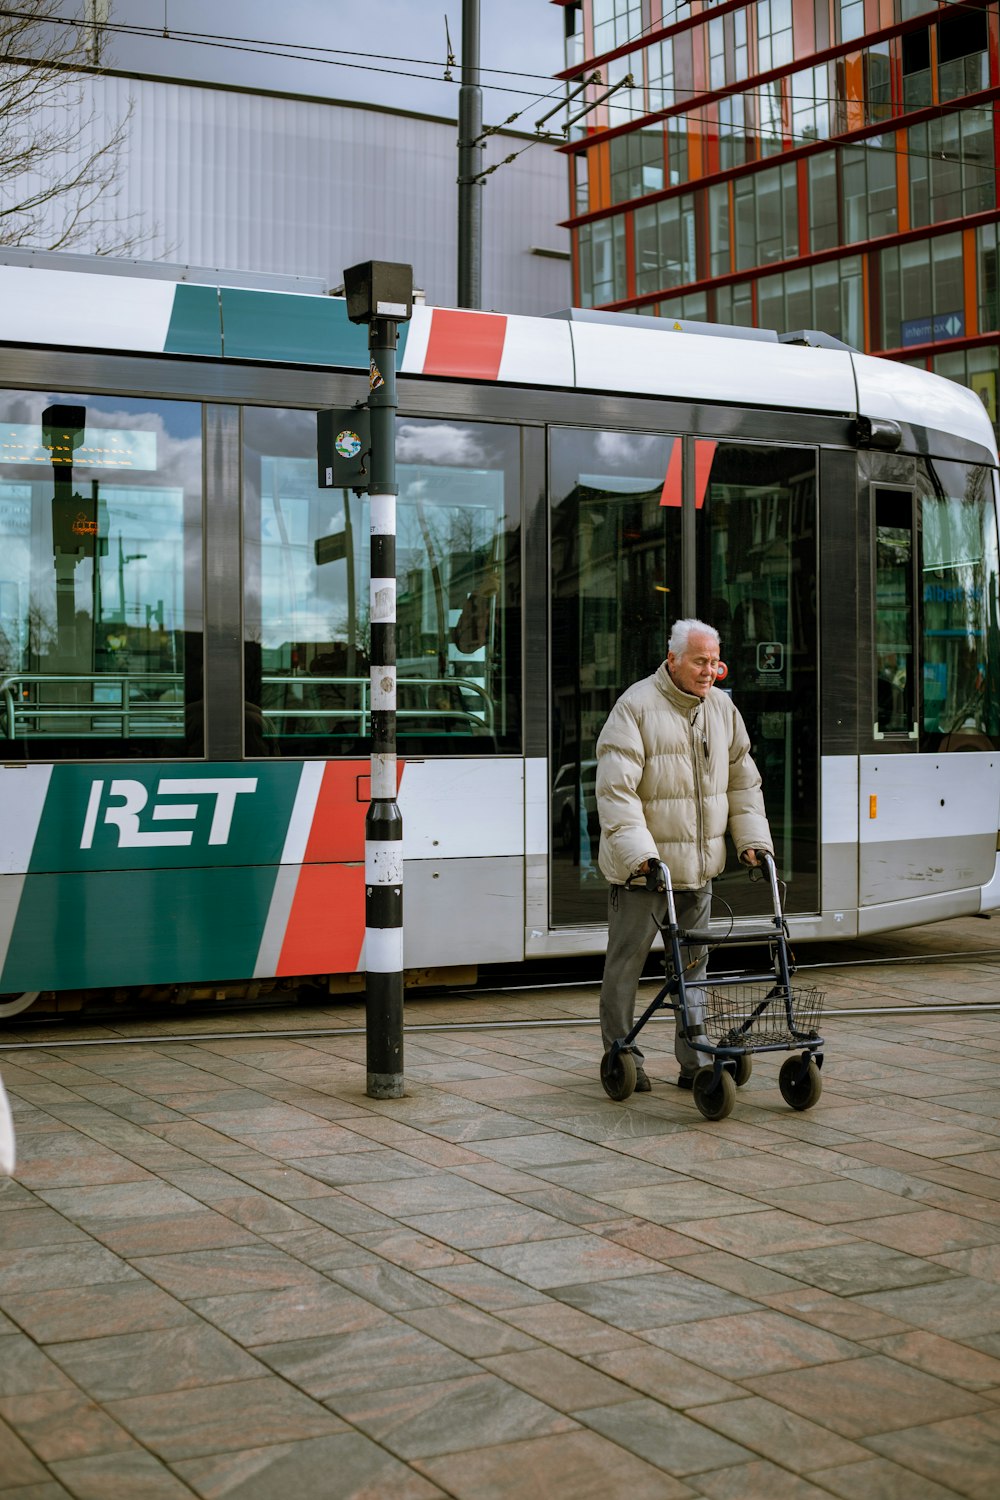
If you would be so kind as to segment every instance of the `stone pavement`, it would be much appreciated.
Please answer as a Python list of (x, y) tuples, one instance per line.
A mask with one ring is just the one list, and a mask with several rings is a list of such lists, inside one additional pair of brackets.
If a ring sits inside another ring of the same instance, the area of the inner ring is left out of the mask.
[[(0, 1500), (155, 1500), (194, 1495), (210, 1500), (423, 1500), (428, 1497), (671, 1500), (820, 1500), (994, 1500), (1000, 1484), (1000, 1012), (827, 1018), (823, 1099), (807, 1114), (788, 1110), (775, 1085), (782, 1054), (761, 1055), (730, 1119), (708, 1124), (675, 1086), (669, 1024), (652, 1022), (644, 1038), (654, 1091), (617, 1106), (603, 1096), (597, 1076), (596, 990), (412, 1002), (408, 1023), (460, 1022), (465, 1029), (409, 1033), (403, 1101), (367, 1099), (360, 1005), (137, 1021), (7, 1035), (0, 1063), (18, 1122), (18, 1174), (0, 1186)], [(1000, 923), (940, 924), (983, 953), (976, 964), (823, 972), (831, 1006), (1000, 997)], [(578, 1018), (561, 1028), (473, 1029), (473, 1023)], [(293, 1038), (273, 1034), (296, 1024), (324, 1032)], [(40, 1050), (8, 1050), (33, 1036), (50, 1044)], [(103, 1044), (85, 1048), (58, 1044), (90, 1036)]]

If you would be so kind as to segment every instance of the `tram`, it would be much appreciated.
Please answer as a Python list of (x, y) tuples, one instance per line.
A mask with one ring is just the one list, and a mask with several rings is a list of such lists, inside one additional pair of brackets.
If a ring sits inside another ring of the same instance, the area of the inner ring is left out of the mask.
[[(716, 327), (585, 311), (534, 318), (416, 306), (399, 342), (397, 559), (398, 736), (405, 865), (406, 979), (467, 982), (477, 967), (602, 952), (607, 891), (596, 870), (595, 741), (617, 694), (660, 663), (672, 619), (696, 614), (719, 627), (731, 692), (752, 734), (793, 938), (846, 938), (1000, 906), (1000, 637), (998, 619), (997, 448), (988, 415), (970, 390), (912, 367), (865, 356), (821, 334)], [(8, 253), (0, 266), (0, 1015), (78, 1004), (94, 992), (127, 997), (253, 996), (308, 981), (336, 992), (364, 982), (363, 824), (369, 800), (368, 497), (317, 487), (316, 411), (360, 403), (367, 393), (366, 329), (349, 324), (341, 298), (213, 276)], [(746, 920), (751, 891), (734, 864), (715, 884), (726, 926)]]

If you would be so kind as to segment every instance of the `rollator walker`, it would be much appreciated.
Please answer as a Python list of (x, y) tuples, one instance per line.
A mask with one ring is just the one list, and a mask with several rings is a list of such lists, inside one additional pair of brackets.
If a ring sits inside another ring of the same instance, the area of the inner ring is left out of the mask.
[[(707, 1120), (723, 1120), (734, 1108), (737, 1089), (746, 1084), (752, 1073), (752, 1053), (796, 1050), (782, 1065), (777, 1079), (781, 1095), (790, 1107), (803, 1112), (820, 1099), (823, 1039), (818, 1030), (825, 994), (812, 986), (792, 988), (793, 966), (774, 859), (766, 852), (761, 857), (772, 898), (773, 916), (761, 926), (721, 935), (709, 930), (682, 930), (678, 926), (670, 871), (659, 861), (658, 872), (641, 878), (666, 896), (666, 922), (657, 924), (665, 942), (666, 979), (656, 996), (626, 1036), (614, 1042), (601, 1062), (601, 1079), (605, 1092), (618, 1103), (630, 1098), (636, 1086), (637, 1067), (631, 1046), (649, 1019), (662, 1008), (678, 1013), (690, 1044), (705, 1060), (693, 1077), (692, 1090), (697, 1109)], [(696, 984), (688, 983), (682, 949), (765, 942), (770, 946), (772, 968), (766, 972), (737, 972), (708, 975)]]

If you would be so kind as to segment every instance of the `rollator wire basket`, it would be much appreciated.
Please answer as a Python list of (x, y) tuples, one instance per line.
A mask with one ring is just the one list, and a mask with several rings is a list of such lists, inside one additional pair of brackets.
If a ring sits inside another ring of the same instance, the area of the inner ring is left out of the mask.
[(704, 1027), (709, 1037), (717, 1047), (745, 1049), (749, 1051), (796, 1046), (817, 1039), (820, 1030), (825, 992), (814, 986), (787, 987), (780, 983), (709, 983), (702, 987), (704, 998)]
[[(793, 964), (774, 857), (765, 851), (761, 857), (770, 889), (773, 915), (754, 929), (720, 935), (713, 930), (679, 927), (669, 869), (664, 862), (645, 874), (645, 888), (665, 895), (666, 920), (653, 916), (666, 948), (666, 976), (658, 993), (625, 1036), (614, 1040), (601, 1061), (601, 1084), (609, 1097), (621, 1103), (636, 1089), (638, 1074), (634, 1043), (645, 1024), (658, 1009), (672, 1010), (678, 1031), (702, 1063), (688, 1078), (696, 1107), (706, 1120), (722, 1120), (732, 1111), (738, 1090), (746, 1085), (753, 1070), (752, 1053), (799, 1049), (779, 1068), (778, 1087), (785, 1102), (800, 1112), (816, 1104), (822, 1092), (823, 1039), (819, 1030), (825, 993), (814, 986), (792, 987)], [(720, 946), (767, 940), (771, 970), (730, 973), (687, 979), (695, 961), (684, 962), (682, 948), (711, 951)]]

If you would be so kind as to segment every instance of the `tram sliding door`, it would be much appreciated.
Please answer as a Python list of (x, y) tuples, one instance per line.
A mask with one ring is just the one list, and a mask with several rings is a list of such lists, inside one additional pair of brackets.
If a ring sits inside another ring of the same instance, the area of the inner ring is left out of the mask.
[[(596, 740), (612, 705), (629, 684), (653, 672), (665, 657), (671, 624), (693, 613), (718, 627), (729, 674), (721, 689), (732, 694), (747, 723), (762, 779), (782, 877), (789, 882), (789, 911), (810, 912), (818, 908), (817, 475), (815, 448), (673, 437), (659, 434), (555, 429), (550, 430), (552, 696), (550, 814), (550, 921), (553, 928), (598, 924), (606, 919), (606, 886), (597, 869), (598, 823), (595, 798)], [(733, 852), (732, 864), (717, 889), (736, 914), (760, 907)]]
[[(793, 914), (819, 909), (817, 550), (817, 454), (815, 448), (698, 440), (694, 440), (697, 578), (697, 614), (718, 628), (728, 672), (723, 685), (744, 717), (763, 784), (765, 803), (774, 840), (779, 875), (788, 885), (786, 909)], [(761, 908), (730, 846), (729, 864), (714, 888), (737, 915)]]

